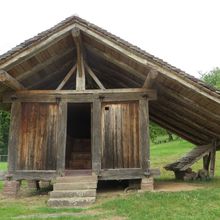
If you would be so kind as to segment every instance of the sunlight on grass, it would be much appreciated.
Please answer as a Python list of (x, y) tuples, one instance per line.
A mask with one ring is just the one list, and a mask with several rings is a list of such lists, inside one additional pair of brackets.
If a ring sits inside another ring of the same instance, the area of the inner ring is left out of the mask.
[[(88, 209), (80, 209), (68, 208), (56, 209), (47, 207), (46, 203), (49, 197), (48, 195), (41, 195), (37, 194), (27, 197), (23, 197), (16, 199), (6, 199), (0, 198), (0, 219), (12, 219), (19, 216), (25, 216), (25, 219), (39, 219), (38, 216), (45, 215), (44, 219), (54, 219), (58, 220), (77, 219), (85, 220), (114, 219), (122, 219), (124, 218), (129, 220), (138, 219), (173, 220), (216, 220), (220, 219), (220, 209), (219, 205), (220, 197), (220, 177), (217, 177), (212, 180), (202, 182), (200, 181), (192, 182), (204, 187), (201, 189), (184, 192), (160, 192), (136, 193), (128, 195), (119, 195), (121, 196), (105, 199), (101, 199), (102, 201)], [(161, 171), (161, 176), (158, 181), (170, 180), (170, 182), (174, 180), (173, 172), (166, 171), (162, 168), (167, 164), (173, 162), (183, 156), (193, 148), (193, 145), (185, 141), (177, 140), (172, 142), (155, 145), (151, 144), (151, 167), (155, 168), (158, 167)], [(220, 176), (220, 163), (218, 162), (220, 158), (220, 154), (217, 152), (216, 169), (217, 176)], [(200, 161), (192, 167), (196, 171), (202, 167), (202, 162)], [(0, 169), (7, 170), (7, 163), (0, 163)], [(63, 213), (70, 213), (72, 216), (58, 216)], [(46, 216), (51, 214), (57, 214), (57, 216), (52, 218), (53, 217)], [(3, 184), (0, 180), (0, 191), (2, 188)], [(86, 211), (90, 211), (94, 214), (89, 215)], [(76, 216), (73, 216), (75, 212)]]
[(0, 162), (0, 171), (6, 171), (7, 169), (7, 167), (8, 163), (6, 162)]

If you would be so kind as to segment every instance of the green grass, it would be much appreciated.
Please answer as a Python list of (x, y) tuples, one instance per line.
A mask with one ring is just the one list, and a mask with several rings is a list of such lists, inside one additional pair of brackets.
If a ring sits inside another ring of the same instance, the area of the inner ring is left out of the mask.
[[(13, 219), (14, 217), (26, 215), (37, 215), (38, 217), (30, 216), (24, 219), (38, 219), (39, 215), (48, 214), (70, 213), (71, 215), (75, 213), (76, 216), (62, 216), (55, 218), (50, 218), (46, 215), (44, 219), (83, 219), (87, 220), (94, 219), (104, 219), (109, 220), (115, 217), (123, 217), (126, 219), (145, 220), (143, 219), (170, 220), (214, 220), (220, 219), (220, 208), (219, 204), (220, 198), (220, 156), (217, 152), (216, 171), (217, 176), (214, 180), (202, 182), (196, 181), (196, 183), (188, 183), (190, 184), (203, 186), (203, 188), (192, 191), (182, 192), (153, 192), (138, 194), (123, 195), (109, 199), (99, 198), (97, 204), (86, 210), (82, 209), (55, 209), (47, 207), (46, 202), (48, 198), (48, 195), (34, 195), (27, 197), (22, 197), (16, 200), (12, 199), (5, 199), (0, 197), (0, 219)], [(174, 162), (174, 161), (188, 152), (193, 146), (185, 141), (178, 140), (173, 142), (156, 145), (152, 145), (151, 150), (151, 166), (161, 168), (161, 177), (157, 181), (159, 182), (169, 180), (168, 182), (172, 183), (174, 177), (172, 172), (165, 171), (162, 167), (168, 163)], [(193, 166), (194, 171), (199, 169), (203, 166), (200, 161)], [(6, 168), (8, 164), (0, 164), (1, 167)], [(92, 212), (91, 216), (88, 211)], [(0, 182), (0, 190), (2, 185)]]
[(7, 169), (7, 162), (0, 162), (0, 171), (6, 171)]

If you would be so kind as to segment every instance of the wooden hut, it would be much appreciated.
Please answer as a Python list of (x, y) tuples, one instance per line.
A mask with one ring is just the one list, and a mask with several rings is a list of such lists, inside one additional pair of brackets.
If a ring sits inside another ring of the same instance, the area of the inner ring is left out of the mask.
[(0, 108), (11, 109), (11, 121), (9, 143), (8, 149), (9, 153), (7, 181), (5, 186), (6, 192), (16, 192), (19, 180), (56, 180), (49, 202), (50, 205), (79, 205), (95, 201), (97, 181), (102, 180), (142, 179), (142, 188), (152, 189), (153, 183), (152, 179), (153, 171), (150, 166), (149, 125), (149, 119), (189, 141), (197, 145), (217, 143), (220, 136), (220, 96), (219, 92), (193, 77), (98, 27), (78, 17), (74, 16), (67, 19), (50, 29), (23, 43), (0, 57)]

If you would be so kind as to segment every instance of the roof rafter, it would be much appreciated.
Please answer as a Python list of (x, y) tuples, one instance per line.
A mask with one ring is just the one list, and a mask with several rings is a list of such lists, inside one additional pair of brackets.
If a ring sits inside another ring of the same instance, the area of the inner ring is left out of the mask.
[(16, 91), (20, 90), (24, 90), (26, 89), (20, 82), (5, 71), (4, 70), (0, 70), (0, 83), (1, 83)]

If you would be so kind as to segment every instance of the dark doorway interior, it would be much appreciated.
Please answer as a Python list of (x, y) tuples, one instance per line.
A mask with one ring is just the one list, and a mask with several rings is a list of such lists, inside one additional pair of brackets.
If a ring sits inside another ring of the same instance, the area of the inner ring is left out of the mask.
[(71, 104), (68, 104), (67, 127), (67, 134), (66, 157), (66, 169), (74, 170), (81, 169), (91, 169), (91, 104), (83, 103), (77, 104), (73, 103), (69, 103)]

